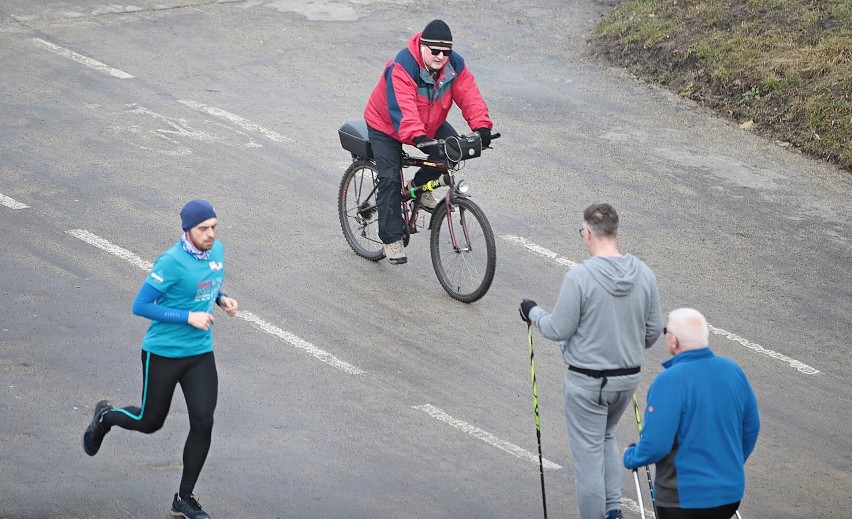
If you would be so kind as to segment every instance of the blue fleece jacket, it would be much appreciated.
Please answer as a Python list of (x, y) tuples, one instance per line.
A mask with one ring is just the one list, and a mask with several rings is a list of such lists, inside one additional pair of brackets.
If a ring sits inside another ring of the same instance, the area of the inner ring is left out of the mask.
[(758, 407), (752, 388), (741, 368), (730, 359), (717, 356), (708, 348), (685, 351), (662, 363), (666, 369), (652, 383), (648, 392), (644, 426), (638, 444), (628, 447), (624, 455), (624, 466), (630, 469), (656, 463), (655, 494), (657, 506), (688, 508), (710, 508), (740, 501), (744, 495), (745, 483), (744, 464), (755, 446), (760, 426)]

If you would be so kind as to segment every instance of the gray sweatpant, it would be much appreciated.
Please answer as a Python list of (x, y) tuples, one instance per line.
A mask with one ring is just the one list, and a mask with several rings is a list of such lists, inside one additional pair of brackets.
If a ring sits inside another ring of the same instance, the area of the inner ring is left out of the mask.
[[(614, 384), (618, 389), (598, 391), (599, 383), (595, 389), (579, 386), (575, 381), (576, 374), (567, 372), (563, 384), (563, 398), (570, 449), (574, 464), (576, 493), (581, 519), (603, 519), (608, 511), (621, 508), (622, 460), (614, 433), (614, 429), (629, 403), (638, 383), (631, 383), (629, 389), (622, 389), (625, 384)], [(598, 402), (601, 395), (603, 406)]]

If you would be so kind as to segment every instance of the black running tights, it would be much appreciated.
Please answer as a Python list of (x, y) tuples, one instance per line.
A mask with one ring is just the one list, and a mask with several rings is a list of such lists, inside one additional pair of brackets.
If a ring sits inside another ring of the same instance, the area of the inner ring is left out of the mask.
[(168, 414), (176, 385), (180, 384), (184, 396), (189, 417), (190, 429), (183, 451), (183, 471), (180, 487), (183, 496), (192, 492), (205, 461), (210, 447), (214, 413), (217, 402), (218, 378), (213, 352), (186, 358), (169, 358), (156, 355), (142, 350), (143, 375), (142, 406), (138, 407), (115, 408), (104, 416), (103, 423), (108, 426), (115, 426), (148, 434), (154, 433), (162, 427)]

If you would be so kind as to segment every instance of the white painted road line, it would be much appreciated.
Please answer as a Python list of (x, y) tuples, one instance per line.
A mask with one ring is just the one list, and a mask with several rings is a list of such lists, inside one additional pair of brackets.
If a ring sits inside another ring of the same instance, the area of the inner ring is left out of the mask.
[(281, 142), (290, 141), (291, 139), (256, 124), (240, 116), (216, 107), (211, 107), (201, 103), (190, 100), (179, 100), (178, 102), (184, 105), (207, 114), (226, 120), (247, 131), (258, 133), (275, 142)]
[[(325, 363), (349, 374), (357, 375), (365, 372), (337, 358), (333, 355), (294, 335), (266, 322), (250, 312), (238, 311), (237, 316), (250, 323), (257, 328), (267, 333), (283, 340), (293, 346), (306, 352)], [(139, 257), (130, 251), (114, 244), (88, 231), (80, 229), (66, 231), (66, 233), (109, 253), (125, 260), (147, 272), (151, 270), (153, 264)]]
[(172, 118), (166, 116), (153, 111), (143, 106), (133, 103), (125, 106), (128, 108), (127, 113), (131, 113), (148, 116), (169, 126), (173, 130), (158, 129), (157, 133), (174, 143), (179, 144), (177, 140), (166, 136), (166, 134), (178, 137), (184, 137), (196, 140), (210, 144), (215, 142), (216, 139), (214, 135), (208, 132), (192, 129), (185, 120)]
[(717, 335), (722, 335), (729, 339), (757, 352), (761, 353), (786, 363), (791, 367), (805, 374), (816, 375), (822, 372), (799, 361), (777, 352), (764, 348), (758, 344), (749, 341), (735, 334), (708, 324), (710, 331)]
[[(708, 324), (710, 331), (717, 335), (721, 335), (750, 349), (786, 363), (791, 367), (802, 373), (810, 375), (818, 375), (821, 371), (778, 352), (764, 348), (758, 344), (754, 343), (735, 334)], [(524, 238), (512, 235), (501, 235), (500, 237), (507, 241), (524, 247), (542, 256), (555, 261), (558, 264), (567, 266), (572, 269), (578, 265), (578, 264), (560, 256), (556, 253), (534, 243)]]
[(4, 206), (11, 209), (25, 209), (30, 207), (25, 204), (19, 202), (7, 196), (0, 193), (0, 205)]
[(566, 266), (570, 269), (574, 269), (578, 264), (566, 258), (562, 257), (557, 254), (522, 237), (511, 235), (502, 235), (501, 238), (505, 240), (522, 246), (544, 257), (551, 259), (558, 264)]
[(362, 370), (337, 358), (333, 355), (294, 335), (264, 321), (250, 312), (238, 311), (237, 316), (249, 322), (257, 328), (269, 334), (279, 338), (297, 348), (305, 351), (319, 360), (349, 374), (356, 375), (364, 373)]
[(150, 271), (153, 266), (151, 262), (144, 260), (128, 250), (113, 244), (106, 240), (88, 231), (80, 229), (66, 231), (66, 233), (71, 235), (87, 243), (127, 261), (145, 271)]
[(109, 66), (96, 60), (87, 57), (72, 51), (38, 38), (33, 38), (34, 43), (46, 48), (52, 52), (58, 55), (69, 58), (77, 62), (99, 71), (103, 72), (120, 79), (132, 79), (134, 76), (123, 71)]
[[(527, 459), (538, 465), (538, 456), (518, 446), (500, 439), (497, 437), (465, 422), (452, 417), (442, 410), (430, 404), (421, 405), (411, 407), (424, 412), (438, 420), (442, 421), (458, 429), (484, 441), (519, 458)], [(543, 458), (542, 463), (545, 469), (554, 470), (559, 470), (563, 467), (555, 463)]]

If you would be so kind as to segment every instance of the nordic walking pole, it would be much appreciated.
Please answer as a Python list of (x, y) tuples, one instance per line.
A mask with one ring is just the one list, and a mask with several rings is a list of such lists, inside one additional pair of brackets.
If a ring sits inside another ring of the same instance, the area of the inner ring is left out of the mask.
[(533, 399), (538, 449), (540, 468), (542, 499), (544, 519), (547, 519), (543, 464), (541, 443), (540, 422), (538, 407), (537, 389), (535, 369), (531, 322), (527, 322), (530, 358), (532, 386)]
[[(645, 469), (649, 487), (650, 495), (652, 503), (653, 510), (656, 518), (658, 516), (655, 498), (654, 499), (653, 486), (652, 479), (649, 466), (646, 464)], [(637, 425), (637, 429), (641, 437), (642, 427), (641, 418), (639, 410), (638, 401), (635, 392), (632, 398), (635, 417)]]
[(632, 470), (635, 484), (637, 493), (637, 498), (638, 504), (640, 511), (641, 519), (646, 519), (642, 494), (640, 484), (639, 482), (638, 469), (634, 468)]

